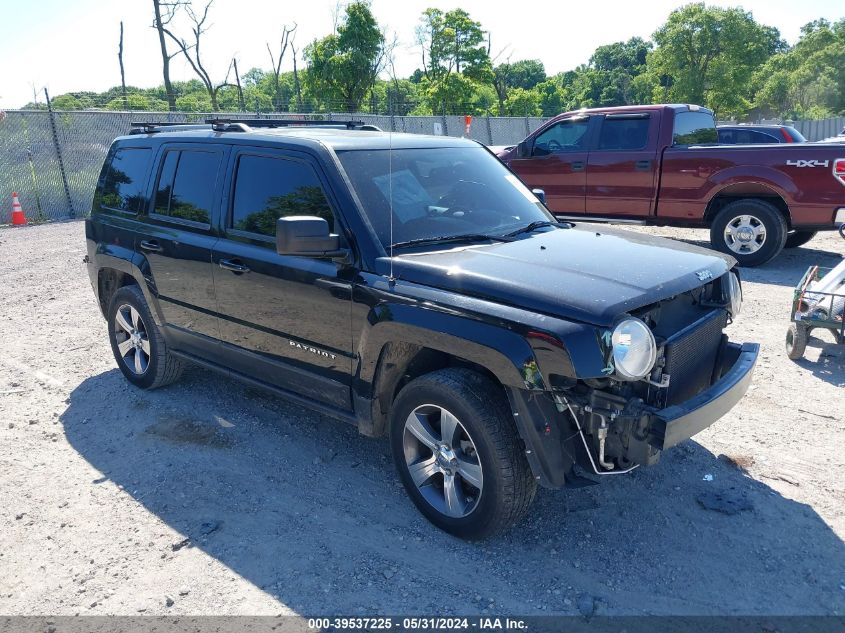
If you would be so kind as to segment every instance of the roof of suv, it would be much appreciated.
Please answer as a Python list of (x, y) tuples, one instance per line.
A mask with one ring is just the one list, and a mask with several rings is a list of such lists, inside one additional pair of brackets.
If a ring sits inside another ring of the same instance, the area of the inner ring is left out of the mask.
[(326, 127), (304, 127), (258, 128), (251, 131), (216, 131), (209, 128), (177, 129), (158, 128), (155, 132), (122, 137), (118, 140), (145, 138), (152, 138), (166, 140), (207, 140), (211, 141), (249, 144), (255, 142), (264, 144), (283, 143), (287, 146), (298, 145), (311, 148), (328, 147), (334, 150), (365, 150), (457, 147), (478, 146), (479, 143), (463, 138), (363, 130), (350, 130)]

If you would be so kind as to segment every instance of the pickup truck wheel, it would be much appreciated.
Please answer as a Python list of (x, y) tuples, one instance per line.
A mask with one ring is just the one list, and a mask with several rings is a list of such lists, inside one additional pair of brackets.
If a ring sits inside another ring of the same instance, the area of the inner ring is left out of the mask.
[(787, 227), (786, 220), (776, 207), (767, 202), (757, 199), (741, 199), (726, 205), (715, 218), (711, 226), (711, 243), (714, 248), (733, 256), (740, 266), (757, 266), (769, 261), (783, 249), (787, 238)]
[(132, 285), (120, 288), (111, 299), (108, 312), (109, 336), (112, 349), (119, 368), (124, 375), (132, 384), (145, 389), (152, 389), (169, 384), (178, 379), (182, 371), (182, 362), (170, 354), (166, 344), (152, 317), (142, 292), (138, 286)]
[(403, 388), (393, 404), (391, 416), (391, 446), (395, 464), (405, 489), (420, 512), (436, 526), (460, 538), (481, 539), (509, 529), (525, 515), (535, 495), (536, 487), (502, 389), (483, 376), (468, 369), (451, 368), (436, 371), (414, 379)]
[(815, 237), (817, 231), (794, 230), (788, 232), (784, 248), (796, 248), (805, 244)]

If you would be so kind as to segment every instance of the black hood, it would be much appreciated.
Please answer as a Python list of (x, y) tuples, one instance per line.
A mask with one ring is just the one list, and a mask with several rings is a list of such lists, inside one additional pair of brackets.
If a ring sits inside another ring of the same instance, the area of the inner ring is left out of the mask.
[[(510, 242), (454, 247), (444, 246), (435, 251), (395, 254), (393, 275), (403, 280), (516, 306), (536, 312), (603, 326), (611, 325), (619, 315), (700, 286), (725, 273), (736, 262), (728, 256), (681, 242), (605, 227), (580, 225), (570, 229), (553, 229)], [(382, 258), (377, 261), (379, 274), (388, 274), (389, 258)]]

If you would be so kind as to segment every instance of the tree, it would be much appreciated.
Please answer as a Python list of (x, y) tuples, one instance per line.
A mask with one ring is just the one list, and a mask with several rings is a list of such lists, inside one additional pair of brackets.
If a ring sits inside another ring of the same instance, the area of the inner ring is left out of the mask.
[(513, 88), (521, 88), (525, 90), (533, 89), (538, 84), (546, 80), (545, 68), (541, 60), (521, 60), (513, 63), (507, 62), (500, 64), (493, 69), (493, 86), (497, 94), (500, 115), (504, 114), (506, 110), (505, 103), (508, 98), (508, 91)]
[(758, 24), (749, 13), (739, 8), (708, 7), (703, 2), (685, 6), (672, 12), (666, 23), (654, 33), (655, 49), (648, 59), (649, 70), (662, 84), (662, 100), (703, 104), (723, 115), (741, 116), (751, 108), (751, 77), (771, 55), (784, 49), (785, 45), (776, 29)]
[(361, 104), (374, 83), (383, 65), (385, 40), (367, 2), (357, 1), (348, 5), (335, 33), (313, 42), (305, 48), (304, 57), (309, 66), (306, 75), (311, 88), (317, 93), (329, 97), (329, 105), (337, 102), (350, 113), (360, 109)]
[(506, 115), (511, 116), (540, 116), (542, 112), (539, 95), (535, 90), (527, 90), (520, 87), (514, 87), (509, 94), (505, 106)]
[(222, 83), (215, 84), (212, 80), (202, 61), (200, 50), (201, 38), (207, 31), (210, 25), (206, 24), (214, 0), (208, 0), (201, 14), (196, 13), (190, 3), (182, 4), (192, 25), (191, 30), (193, 37), (193, 43), (189, 44), (184, 38), (177, 37), (170, 28), (163, 27), (163, 31), (172, 39), (204, 86), (208, 94), (211, 107), (214, 111), (219, 111), (218, 96), (219, 90), (225, 86), (231, 86), (227, 80), (232, 68), (232, 62)]
[(173, 93), (170, 77), (170, 60), (176, 55), (168, 52), (165, 34), (165, 28), (172, 20), (179, 5), (179, 0), (172, 2), (163, 2), (160, 0), (153, 0), (154, 14), (153, 26), (157, 31), (162, 59), (163, 77), (164, 87), (168, 104), (168, 109), (172, 111), (176, 109), (176, 97)]
[(124, 66), (123, 60), (124, 40), (124, 34), (123, 21), (120, 21), (120, 32), (118, 53), (118, 57), (120, 70), (122, 91), (122, 95), (125, 103), (127, 96)]
[(422, 71), (426, 78), (435, 82), (452, 72), (461, 73), (478, 82), (489, 82), (492, 78), (492, 67), (484, 33), (479, 22), (472, 20), (467, 12), (461, 9), (444, 12), (438, 9), (430, 8), (424, 11), (420, 23), (417, 28), (417, 42), (421, 49), (423, 67)]
[(287, 110), (289, 99), (284, 99), (281, 90), (281, 85), (279, 80), (281, 72), (281, 66), (286, 52), (289, 46), (292, 45), (292, 40), (298, 24), (294, 23), (293, 27), (289, 28), (286, 24), (282, 26), (282, 34), (280, 39), (278, 59), (276, 59), (271, 48), (269, 43), (266, 44), (271, 61), (271, 71), (273, 79), (273, 99), (274, 109), (277, 111)]
[(597, 70), (612, 71), (618, 69), (624, 69), (632, 76), (636, 76), (645, 70), (648, 53), (652, 50), (653, 45), (639, 37), (634, 37), (625, 42), (617, 42), (607, 45), (599, 46), (594, 52), (589, 61), (589, 65)]
[(792, 49), (773, 55), (757, 72), (754, 79), (756, 89), (755, 104), (762, 113), (770, 116), (785, 115), (791, 118), (812, 118), (830, 116), (845, 111), (845, 19), (832, 24), (825, 20), (817, 20), (802, 27), (800, 39)]

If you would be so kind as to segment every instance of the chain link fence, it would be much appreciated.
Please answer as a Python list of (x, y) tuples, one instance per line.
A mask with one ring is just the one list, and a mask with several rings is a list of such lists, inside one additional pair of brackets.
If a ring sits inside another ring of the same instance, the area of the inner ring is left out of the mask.
[[(37, 222), (86, 216), (90, 211), (94, 188), (108, 148), (115, 137), (127, 134), (133, 121), (165, 122), (200, 122), (210, 117), (231, 118), (256, 118), (255, 114), (233, 113), (179, 113), (76, 111), (8, 111), (0, 122), (0, 224), (11, 223), (11, 194), (17, 192), (28, 221)], [(399, 116), (360, 114), (295, 115), (289, 113), (269, 114), (259, 118), (309, 118), (347, 120), (352, 118), (388, 131), (456, 136), (466, 135), (464, 116)], [(505, 145), (517, 143), (540, 125), (545, 119), (537, 117), (474, 117), (469, 137), (488, 145)]]
[[(11, 222), (11, 193), (17, 192), (28, 221), (37, 222), (87, 216), (90, 211), (93, 193), (104, 158), (113, 139), (128, 133), (132, 121), (169, 122), (198, 122), (210, 117), (231, 118), (257, 118), (256, 114), (79, 111), (67, 112), (31, 111), (7, 111), (0, 121), (0, 225)], [(466, 136), (464, 116), (395, 116), (358, 113), (352, 114), (300, 115), (279, 113), (263, 115), (259, 118), (308, 118), (343, 120), (353, 119), (397, 132), (457, 136)], [(474, 116), (468, 137), (488, 145), (504, 146), (516, 144), (540, 126), (546, 119), (539, 117), (500, 117)], [(794, 126), (812, 141), (836, 135), (845, 127), (845, 117), (819, 121), (796, 121)]]

